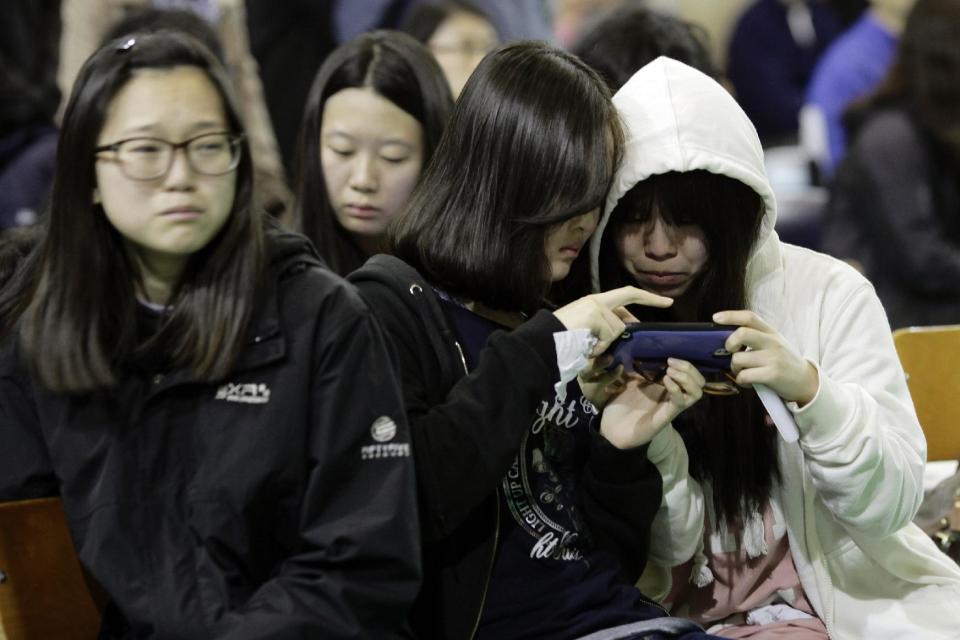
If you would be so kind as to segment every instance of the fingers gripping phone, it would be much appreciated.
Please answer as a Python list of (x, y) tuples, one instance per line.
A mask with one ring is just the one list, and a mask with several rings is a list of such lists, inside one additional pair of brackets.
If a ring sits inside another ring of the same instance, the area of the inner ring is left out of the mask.
[(691, 362), (708, 380), (705, 392), (725, 395), (738, 392), (729, 375), (732, 355), (725, 347), (725, 341), (736, 328), (708, 323), (642, 323), (628, 323), (621, 337), (611, 344), (606, 353), (614, 357), (608, 369), (613, 369), (622, 364), (625, 371), (634, 371), (649, 379), (656, 379), (666, 370), (668, 357)]
[[(708, 323), (632, 323), (627, 325), (621, 337), (612, 343), (605, 353), (613, 355), (613, 361), (608, 368), (613, 369), (622, 363), (625, 371), (635, 371), (649, 380), (656, 380), (665, 371), (667, 358), (676, 358), (688, 361), (696, 367), (705, 377), (704, 393), (717, 396), (728, 396), (740, 392), (730, 371), (732, 353), (725, 349), (725, 341), (736, 328)], [(793, 417), (781, 398), (765, 385), (753, 384), (754, 388), (785, 442), (796, 442), (799, 438), (799, 430)]]
[(703, 374), (730, 370), (731, 354), (725, 347), (725, 341), (733, 332), (735, 328), (706, 323), (629, 323), (620, 337), (606, 351), (614, 357), (611, 368), (623, 363), (625, 370), (654, 370), (666, 367), (667, 357), (685, 360), (697, 367)]

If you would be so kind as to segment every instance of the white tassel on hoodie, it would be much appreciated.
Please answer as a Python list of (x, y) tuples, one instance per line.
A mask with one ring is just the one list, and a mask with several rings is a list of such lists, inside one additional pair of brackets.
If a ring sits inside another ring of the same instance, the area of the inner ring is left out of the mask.
[[(731, 536), (725, 523), (718, 523), (713, 507), (711, 487), (705, 482), (702, 487), (704, 494), (706, 531), (712, 532), (709, 536), (712, 554), (733, 552), (736, 548), (735, 537)], [(768, 554), (769, 550), (765, 537), (765, 525), (762, 513), (754, 509), (748, 516), (740, 537), (744, 551), (749, 559), (755, 559)], [(698, 588), (706, 587), (714, 581), (715, 577), (709, 565), (709, 560), (704, 551), (704, 543), (701, 539), (692, 561), (690, 582)]]
[(743, 545), (748, 558), (753, 559), (757, 558), (768, 553), (768, 547), (765, 538), (764, 523), (762, 515), (757, 511), (753, 511), (748, 517), (743, 533)]

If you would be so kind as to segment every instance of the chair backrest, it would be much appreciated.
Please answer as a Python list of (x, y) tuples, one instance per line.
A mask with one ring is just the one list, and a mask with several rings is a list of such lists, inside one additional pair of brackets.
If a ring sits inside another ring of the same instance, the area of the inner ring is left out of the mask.
[(0, 614), (0, 639), (19, 640), (74, 638), (79, 640), (96, 638), (100, 625), (100, 615), (88, 590), (72, 542), (59, 497), (0, 503)]
[(924, 431), (928, 445), (928, 461), (960, 460), (960, 325), (903, 328), (892, 332), (897, 351), (907, 376), (907, 381), (920, 423)]

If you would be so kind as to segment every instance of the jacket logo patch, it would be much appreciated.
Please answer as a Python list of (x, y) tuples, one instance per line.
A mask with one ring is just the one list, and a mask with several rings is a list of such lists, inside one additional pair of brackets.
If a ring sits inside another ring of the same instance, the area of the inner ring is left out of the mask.
[(410, 457), (410, 446), (407, 442), (402, 444), (396, 443), (391, 444), (379, 444), (364, 446), (361, 449), (361, 459), (364, 460), (387, 458)]
[(383, 443), (388, 442), (395, 437), (397, 430), (397, 425), (389, 416), (382, 416), (375, 420), (371, 428), (371, 435), (374, 440), (379, 443)]
[(397, 435), (397, 425), (389, 416), (381, 416), (373, 422), (370, 432), (372, 439), (378, 443), (361, 447), (361, 460), (406, 457), (410, 457), (410, 443), (389, 443)]
[(269, 402), (271, 392), (268, 385), (260, 383), (227, 383), (218, 388), (215, 399), (230, 402), (236, 402), (248, 404), (265, 404)]

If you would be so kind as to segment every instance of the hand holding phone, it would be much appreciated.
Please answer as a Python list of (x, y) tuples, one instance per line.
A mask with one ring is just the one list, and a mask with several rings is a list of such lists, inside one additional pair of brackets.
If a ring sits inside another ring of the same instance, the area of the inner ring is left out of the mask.
[(731, 354), (725, 347), (725, 342), (735, 329), (710, 323), (641, 323), (628, 323), (624, 331), (606, 352), (614, 358), (609, 368), (622, 364), (627, 371), (655, 371), (666, 367), (668, 357), (689, 361), (703, 373), (726, 372), (730, 370)]
[(730, 377), (731, 355), (724, 343), (736, 328), (709, 323), (629, 323), (621, 335), (605, 353), (613, 359), (607, 368), (612, 371), (622, 364), (623, 370), (637, 372), (648, 379), (656, 379), (666, 369), (668, 357), (690, 362), (707, 379), (703, 391), (712, 395), (734, 395), (739, 390)]

